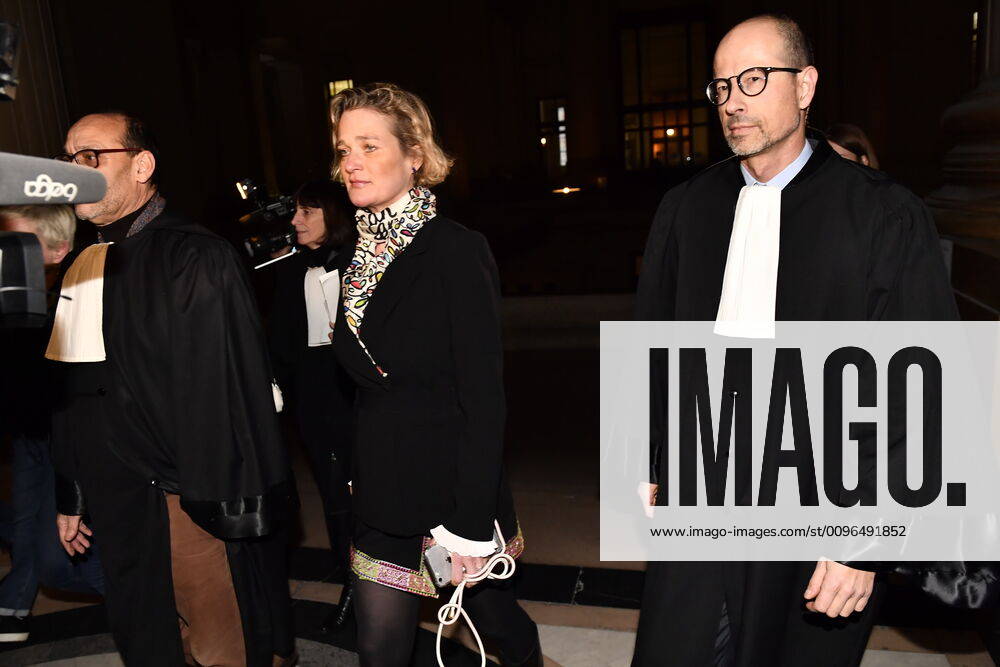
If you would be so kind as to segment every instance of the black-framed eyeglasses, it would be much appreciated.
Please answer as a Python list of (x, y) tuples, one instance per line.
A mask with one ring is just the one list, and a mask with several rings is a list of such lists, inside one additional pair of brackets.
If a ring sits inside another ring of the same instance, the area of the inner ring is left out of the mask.
[(799, 73), (803, 70), (797, 68), (775, 67), (751, 67), (735, 76), (713, 79), (707, 84), (706, 93), (709, 100), (714, 106), (720, 106), (726, 103), (730, 96), (732, 88), (729, 81), (735, 78), (740, 90), (747, 96), (757, 96), (763, 92), (767, 84), (768, 77), (771, 72), (780, 72)]
[(54, 156), (54, 159), (66, 162), (72, 162), (78, 165), (95, 168), (99, 167), (100, 155), (109, 153), (132, 152), (142, 152), (143, 149), (116, 148), (112, 149), (84, 149), (72, 154), (64, 153)]

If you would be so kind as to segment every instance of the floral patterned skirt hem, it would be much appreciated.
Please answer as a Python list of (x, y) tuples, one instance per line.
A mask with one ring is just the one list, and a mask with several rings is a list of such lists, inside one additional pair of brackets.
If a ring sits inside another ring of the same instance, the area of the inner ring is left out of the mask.
[[(351, 570), (359, 580), (369, 581), (395, 589), (426, 597), (438, 598), (438, 592), (422, 555), (431, 544), (431, 538), (423, 536), (420, 540), (419, 565), (418, 569), (411, 569), (386, 560), (377, 558), (362, 551), (352, 544), (350, 554)], [(518, 524), (517, 534), (507, 542), (505, 553), (516, 559), (523, 553), (525, 542), (520, 526)], [(382, 536), (389, 539), (408, 541), (415, 538), (392, 538)]]

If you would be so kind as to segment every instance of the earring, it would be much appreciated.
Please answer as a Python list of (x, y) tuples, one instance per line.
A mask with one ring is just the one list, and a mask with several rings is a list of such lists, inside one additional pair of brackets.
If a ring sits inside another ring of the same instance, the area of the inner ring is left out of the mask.
[(417, 170), (417, 168), (415, 167), (411, 167), (411, 172), (412, 174), (416, 174)]

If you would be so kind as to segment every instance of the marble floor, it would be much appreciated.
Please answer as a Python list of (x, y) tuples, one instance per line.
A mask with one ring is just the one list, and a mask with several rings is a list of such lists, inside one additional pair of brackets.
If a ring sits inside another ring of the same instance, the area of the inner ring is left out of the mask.
[[(546, 665), (571, 665), (579, 667), (629, 667), (628, 653), (633, 639), (630, 633), (602, 630), (584, 630), (551, 626), (539, 626), (543, 644), (553, 653), (546, 656)], [(946, 667), (957, 664), (974, 665), (970, 662), (952, 663), (945, 656), (897, 651), (868, 651), (860, 667)], [(359, 664), (356, 655), (343, 650), (300, 639), (297, 646), (301, 657), (300, 665), (304, 667), (312, 665), (332, 665), (355, 666)], [(54, 667), (124, 667), (121, 660), (116, 653), (103, 653), (95, 655), (44, 662), (34, 664)]]

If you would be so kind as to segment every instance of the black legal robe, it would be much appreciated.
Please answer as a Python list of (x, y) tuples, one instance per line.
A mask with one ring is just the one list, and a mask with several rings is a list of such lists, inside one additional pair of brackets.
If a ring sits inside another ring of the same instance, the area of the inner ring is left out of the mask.
[[(780, 246), (776, 299), (777, 321), (953, 320), (958, 318), (934, 222), (927, 208), (917, 197), (882, 173), (840, 158), (820, 135), (810, 160), (782, 192)], [(860, 663), (883, 590), (880, 580), (865, 611), (841, 620), (805, 610), (803, 594), (816, 563), (658, 562), (649, 563), (633, 665), (711, 665), (722, 605), (725, 599), (739, 666), (776, 665), (844, 666)], [(636, 302), (636, 320), (714, 321), (718, 310), (737, 199), (745, 183), (736, 157), (716, 164), (667, 192), (657, 211), (644, 255)]]
[(65, 514), (87, 514), (101, 547), (108, 588), (106, 600), (113, 634), (126, 664), (175, 665), (184, 663), (171, 582), (168, 524), (163, 491), (180, 494), (182, 507), (205, 530), (225, 541), (244, 627), (249, 665), (270, 665), (272, 652), (286, 654), (292, 650), (283, 542), (271, 536), (280, 534), (287, 509), (292, 502), (289, 466), (277, 424), (266, 344), (247, 276), (233, 247), (204, 228), (165, 211), (137, 234), (109, 247), (105, 269), (103, 320), (106, 362), (55, 364), (62, 388), (53, 421), (53, 455), (60, 481), (59, 510)]

